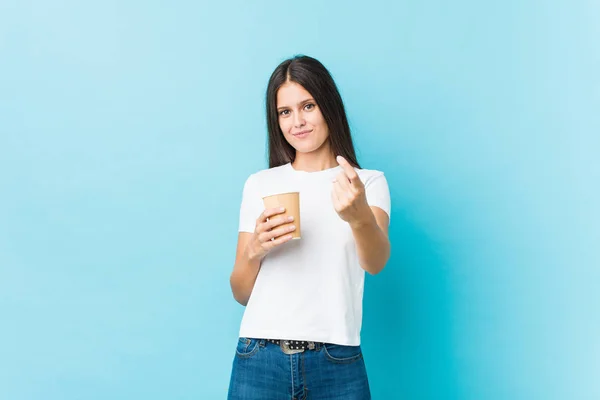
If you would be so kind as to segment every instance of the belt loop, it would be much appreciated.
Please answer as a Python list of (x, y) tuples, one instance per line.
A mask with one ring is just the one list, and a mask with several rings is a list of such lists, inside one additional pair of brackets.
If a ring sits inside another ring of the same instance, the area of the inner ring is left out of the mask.
[(264, 348), (266, 345), (266, 340), (264, 339), (260, 339), (259, 342), (259, 346)]

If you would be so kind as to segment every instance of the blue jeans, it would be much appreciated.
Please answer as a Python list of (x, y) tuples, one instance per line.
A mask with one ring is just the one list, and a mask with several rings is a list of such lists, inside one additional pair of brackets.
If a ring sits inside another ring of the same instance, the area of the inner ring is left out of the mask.
[(369, 385), (364, 360), (360, 346), (346, 346), (331, 344), (316, 344), (315, 349), (293, 354), (285, 354), (279, 346), (263, 339), (239, 338), (233, 363), (228, 396), (229, 400), (362, 400), (371, 400)]

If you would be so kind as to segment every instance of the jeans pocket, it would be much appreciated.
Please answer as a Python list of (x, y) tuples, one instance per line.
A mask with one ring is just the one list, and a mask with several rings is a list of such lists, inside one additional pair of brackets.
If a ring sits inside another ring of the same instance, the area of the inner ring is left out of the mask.
[(327, 360), (336, 363), (346, 364), (354, 362), (362, 358), (362, 351), (360, 346), (350, 346), (325, 343), (323, 346), (324, 353)]
[(257, 339), (248, 338), (244, 337), (240, 337), (236, 348), (236, 352), (237, 356), (244, 358), (250, 357), (257, 353), (259, 349), (259, 340)]

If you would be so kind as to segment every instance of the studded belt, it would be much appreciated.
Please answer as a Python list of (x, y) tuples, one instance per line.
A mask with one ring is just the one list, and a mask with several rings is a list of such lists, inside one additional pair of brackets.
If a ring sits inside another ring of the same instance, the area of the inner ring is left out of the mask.
[(267, 341), (276, 345), (280, 346), (281, 350), (286, 354), (294, 354), (303, 352), (308, 349), (309, 350), (313, 350), (316, 348), (317, 342), (309, 341), (284, 340), (274, 339), (266, 339)]

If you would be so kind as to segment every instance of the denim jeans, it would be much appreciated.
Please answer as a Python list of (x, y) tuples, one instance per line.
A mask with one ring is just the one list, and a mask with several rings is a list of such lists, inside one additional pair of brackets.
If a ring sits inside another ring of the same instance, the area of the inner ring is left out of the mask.
[(316, 344), (315, 349), (293, 354), (285, 354), (279, 346), (263, 339), (239, 338), (233, 363), (228, 396), (229, 400), (350, 400), (369, 400), (371, 396), (364, 360), (360, 346), (347, 346), (331, 344)]

